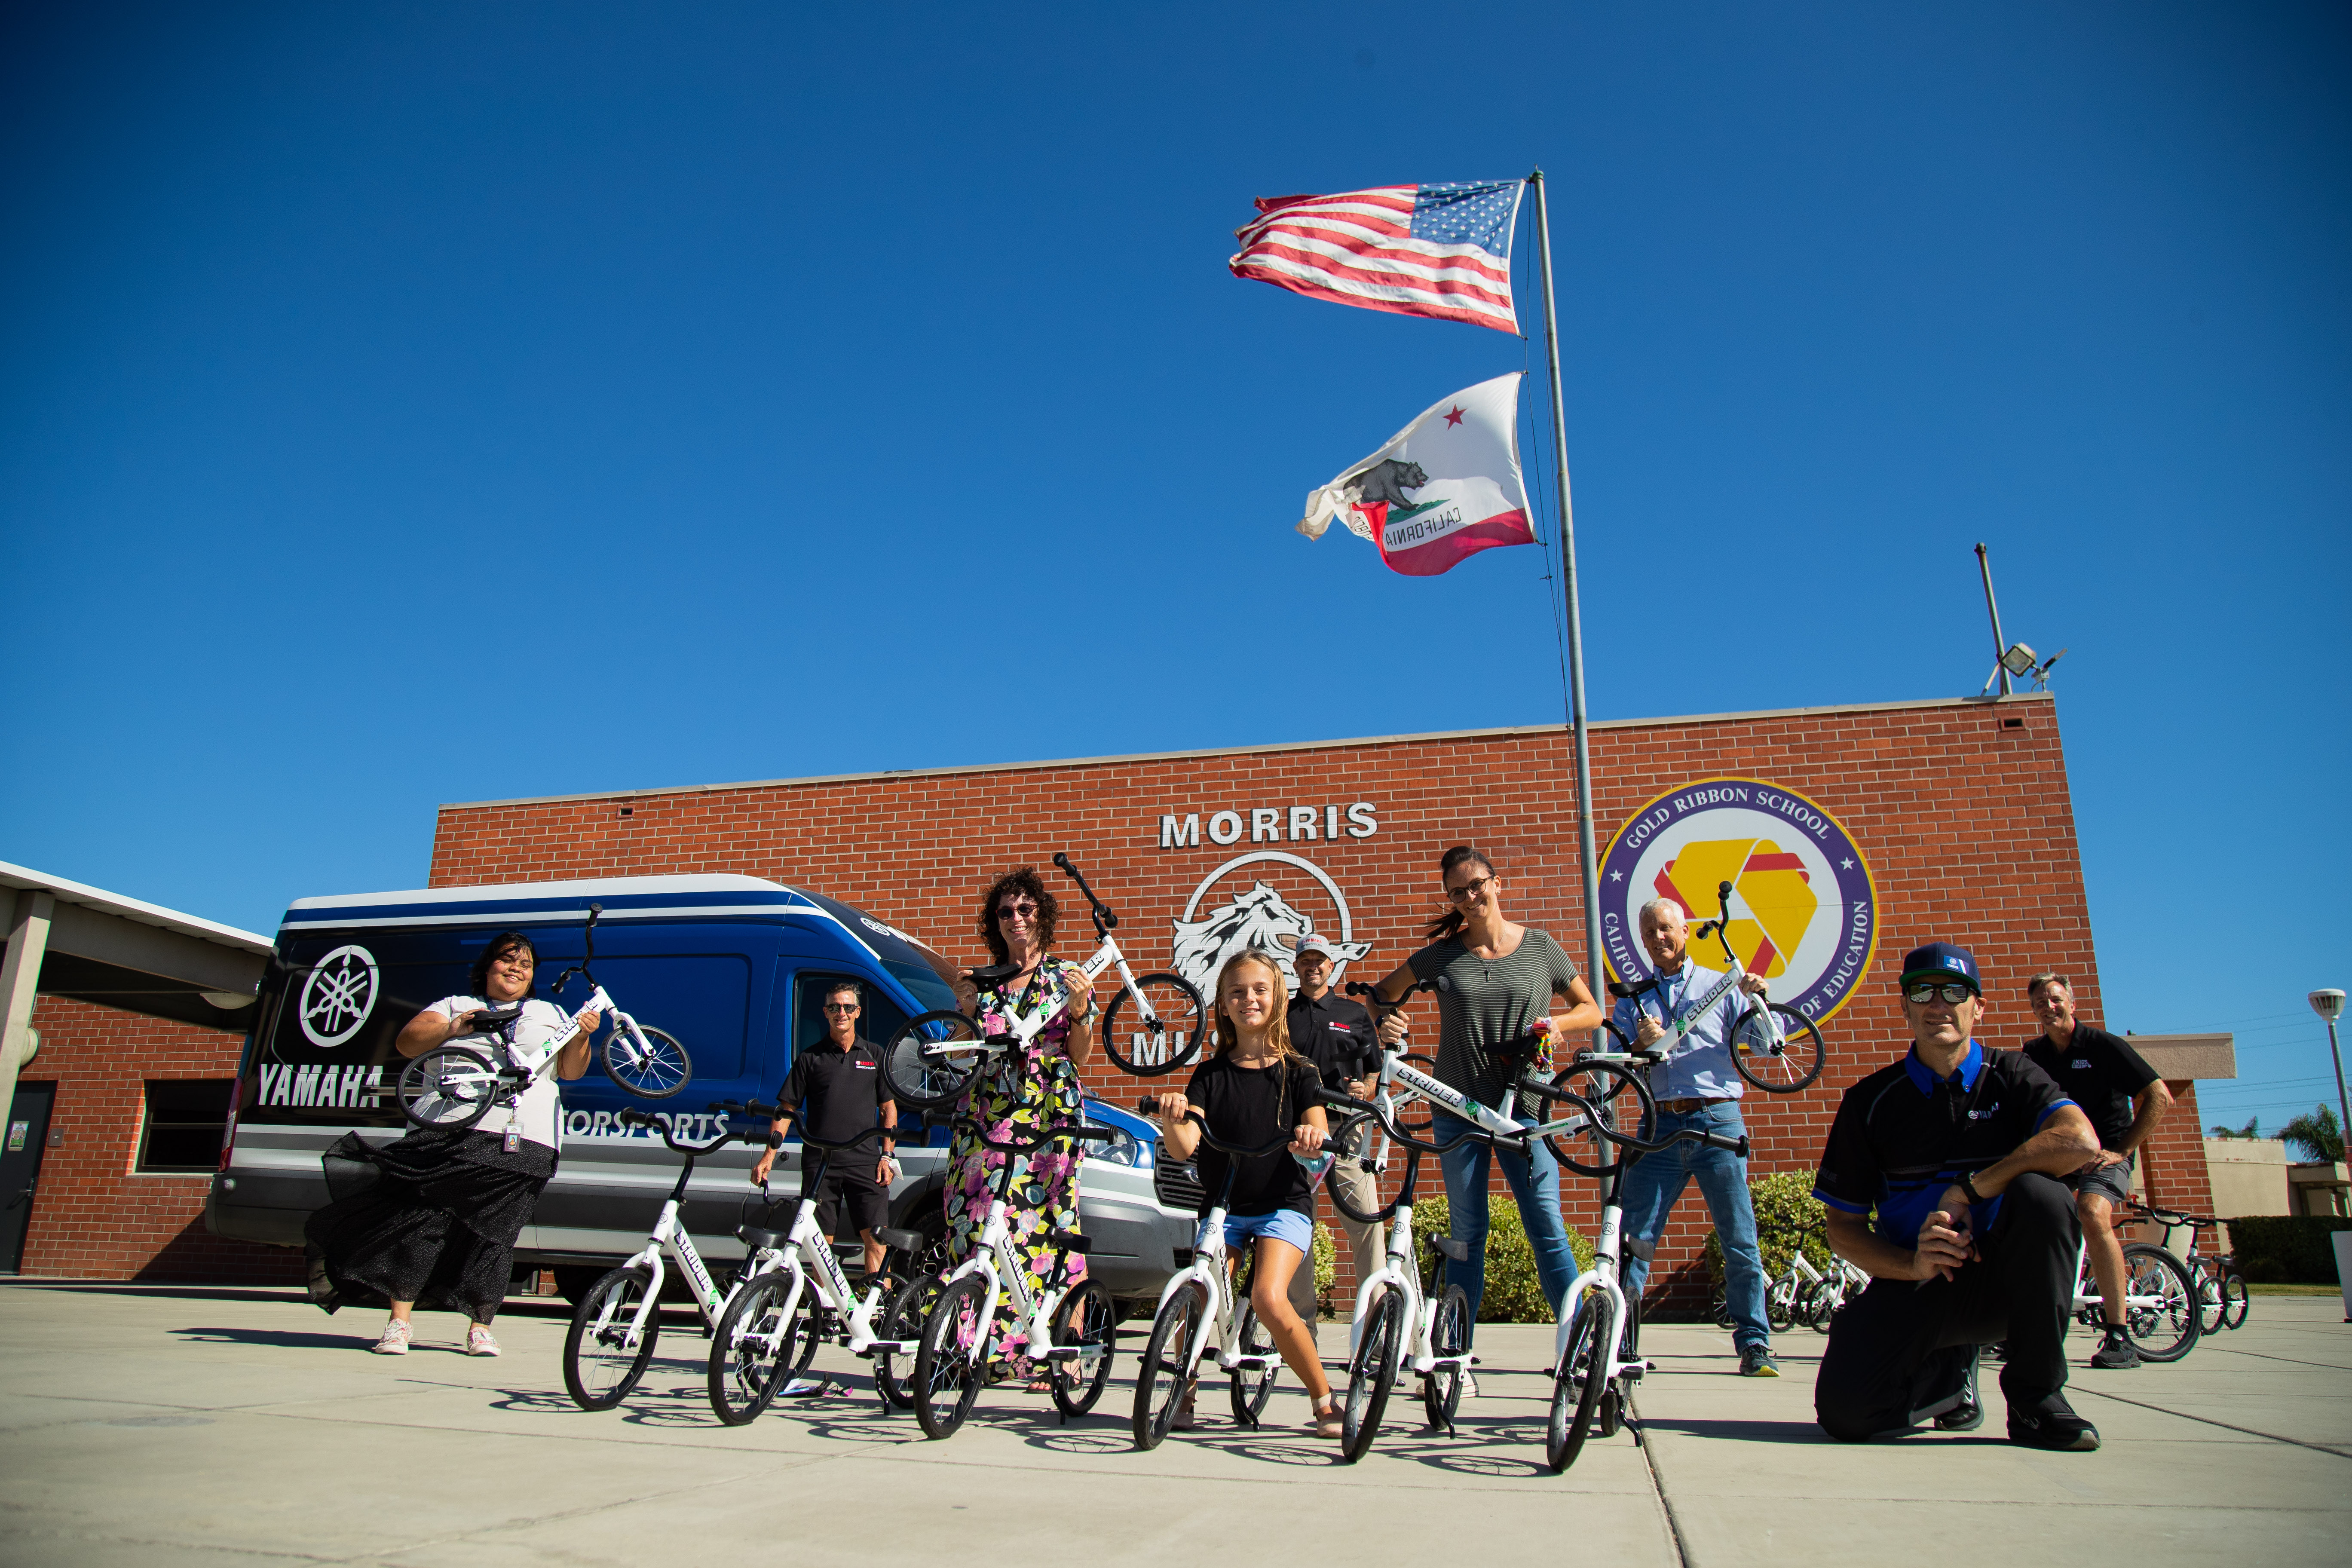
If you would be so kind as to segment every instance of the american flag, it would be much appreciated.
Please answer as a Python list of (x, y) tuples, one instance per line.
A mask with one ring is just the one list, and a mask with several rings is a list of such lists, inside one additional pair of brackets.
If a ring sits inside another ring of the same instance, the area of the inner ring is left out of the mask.
[(1256, 198), (1260, 218), (1235, 232), (1244, 248), (1228, 262), (1233, 273), (1331, 301), (1400, 313), (1465, 321), (1517, 334), (1509, 276), (1510, 248), (1524, 181), (1385, 186), (1334, 195)]

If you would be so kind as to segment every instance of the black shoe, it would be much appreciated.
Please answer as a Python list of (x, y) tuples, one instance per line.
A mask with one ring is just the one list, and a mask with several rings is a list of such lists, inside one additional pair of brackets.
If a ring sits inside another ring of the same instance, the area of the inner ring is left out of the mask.
[(1972, 1431), (1980, 1426), (1984, 1420), (1982, 1406), (1971, 1396), (1964, 1396), (1960, 1404), (1933, 1417), (1933, 1426), (1937, 1431), (1953, 1432)]
[(2136, 1348), (2121, 1329), (2110, 1328), (2102, 1345), (2090, 1358), (2089, 1364), (2095, 1369), (2108, 1370), (2135, 1369), (2143, 1363)]
[(2095, 1426), (2074, 1413), (2062, 1395), (2053, 1394), (2031, 1407), (2011, 1406), (2007, 1416), (2010, 1441), (2047, 1450), (2084, 1452), (2094, 1451), (2101, 1445)]

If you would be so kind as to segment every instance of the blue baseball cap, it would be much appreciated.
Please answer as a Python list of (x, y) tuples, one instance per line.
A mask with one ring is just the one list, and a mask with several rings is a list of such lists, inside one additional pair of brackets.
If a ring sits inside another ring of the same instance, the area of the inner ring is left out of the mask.
[(1972, 953), (1955, 944), (1937, 941), (1909, 951), (1905, 956), (1900, 984), (1906, 988), (1916, 980), (1957, 980), (1966, 984), (1973, 993), (1981, 997), (1979, 967)]

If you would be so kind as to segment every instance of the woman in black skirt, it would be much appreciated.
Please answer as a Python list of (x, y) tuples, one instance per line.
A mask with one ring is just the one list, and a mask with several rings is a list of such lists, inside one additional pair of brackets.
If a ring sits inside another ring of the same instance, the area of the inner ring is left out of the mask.
[[(310, 1295), (330, 1313), (346, 1302), (389, 1303), (391, 1318), (373, 1349), (381, 1354), (407, 1353), (413, 1310), (419, 1302), (467, 1313), (467, 1354), (495, 1356), (500, 1352), (488, 1327), (508, 1291), (515, 1241), (557, 1164), (561, 1100), (554, 1081), (540, 1076), (512, 1106), (496, 1105), (474, 1128), (460, 1131), (421, 1130), (383, 1147), (371, 1147), (352, 1133), (329, 1152), (330, 1162), (363, 1162), (377, 1173), (371, 1184), (312, 1214), (306, 1226)], [(577, 1079), (590, 1066), (592, 1037), (603, 1020), (592, 1011), (570, 1018), (550, 1003), (531, 999), (537, 955), (528, 937), (509, 931), (492, 939), (472, 968), (469, 994), (445, 998), (415, 1016), (396, 1038), (402, 1057), (412, 1058), (461, 1036), (474, 1035), (478, 1009), (522, 1001), (521, 1014), (484, 1044), (507, 1043), (512, 1061), (528, 1071), (557, 1053), (555, 1076)]]

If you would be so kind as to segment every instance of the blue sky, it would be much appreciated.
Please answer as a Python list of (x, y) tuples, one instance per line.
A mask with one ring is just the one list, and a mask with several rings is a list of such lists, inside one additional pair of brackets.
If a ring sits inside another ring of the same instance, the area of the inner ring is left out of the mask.
[[(1557, 720), (1562, 702), (1538, 551), (1492, 551), (1438, 580), (1396, 578), (1358, 542), (1292, 534), (1303, 497), (1446, 391), (1540, 360), (1503, 333), (1318, 305), (1224, 273), (1252, 195), (1549, 172), (1593, 713), (1612, 718), (1968, 693), (1990, 662), (1970, 545), (1991, 544), (2009, 634), (2053, 652), (2112, 1026), (2240, 1030), (2242, 1081), (2209, 1089), (2209, 1120), (2284, 1119), (2332, 1085), (2304, 991), (2352, 977), (2330, 872), (2347, 861), (2347, 521), (2352, 422), (2352, 24), (2340, 5), (1613, 6), (1411, 7), (666, 7), (513, 4), (482, 6), (20, 5), (0, 26), (0, 857), (264, 931), (291, 896), (421, 881), (436, 804), (452, 800)], [(1171, 647), (1268, 679), (1166, 679)], [(1298, 668), (1345, 672), (1310, 703), (1287, 699)], [(1036, 687), (1055, 694), (1011, 719), (981, 699)]]

